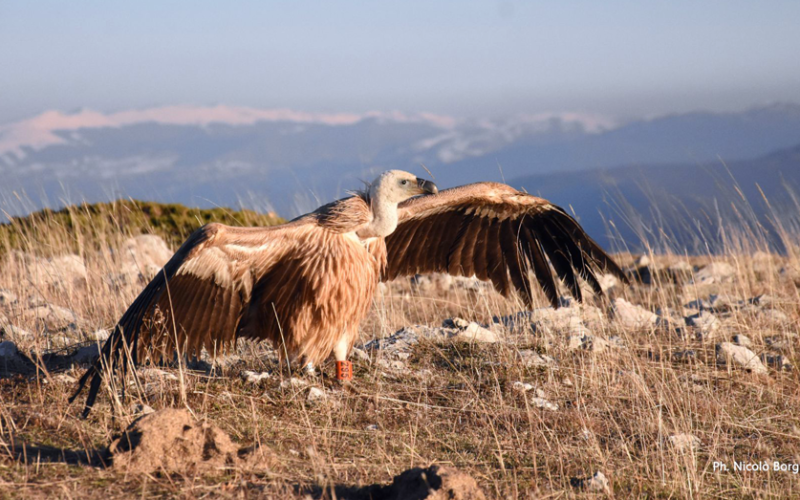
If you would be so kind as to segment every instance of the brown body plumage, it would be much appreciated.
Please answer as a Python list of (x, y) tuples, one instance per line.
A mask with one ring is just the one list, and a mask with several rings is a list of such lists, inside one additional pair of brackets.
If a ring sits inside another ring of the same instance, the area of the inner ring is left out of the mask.
[(566, 212), (544, 200), (518, 191), (503, 184), (479, 183), (402, 201), (423, 192), (436, 192), (435, 186), (406, 173), (391, 170), (379, 178), (368, 191), (332, 203), (284, 225), (265, 228), (236, 228), (211, 223), (193, 234), (127, 310), (103, 348), (100, 360), (82, 376), (76, 396), (91, 377), (92, 382), (85, 412), (93, 405), (105, 366), (117, 364), (125, 368), (125, 352), (134, 363), (172, 359), (176, 350), (188, 356), (199, 356), (202, 349), (219, 354), (239, 338), (269, 339), (283, 356), (317, 364), (332, 354), (339, 361), (345, 360), (357, 337), (359, 324), (369, 311), (379, 280), (427, 272), (442, 272), (488, 280), (507, 297), (514, 289), (530, 304), (534, 300), (527, 273), (533, 271), (543, 291), (555, 307), (559, 304), (556, 283), (545, 255), (578, 300), (582, 297), (575, 272), (602, 293), (593, 272), (601, 268), (626, 280), (617, 266)]

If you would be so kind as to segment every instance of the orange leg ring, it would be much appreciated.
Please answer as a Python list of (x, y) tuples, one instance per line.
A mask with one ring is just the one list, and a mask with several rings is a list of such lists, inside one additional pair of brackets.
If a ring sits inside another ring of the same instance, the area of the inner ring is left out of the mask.
[(353, 379), (353, 366), (352, 362), (348, 361), (336, 361), (336, 379), (342, 381), (349, 381)]

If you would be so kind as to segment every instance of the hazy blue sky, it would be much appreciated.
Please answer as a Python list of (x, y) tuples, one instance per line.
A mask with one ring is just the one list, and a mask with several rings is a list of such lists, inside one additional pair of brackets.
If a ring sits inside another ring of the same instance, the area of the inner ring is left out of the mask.
[(66, 111), (84, 106), (106, 111), (166, 104), (225, 104), (267, 107), (288, 107), (312, 111), (363, 111), (372, 109), (439, 112), (458, 116), (499, 115), (518, 112), (589, 111), (620, 117), (696, 109), (739, 109), (776, 100), (800, 100), (800, 1), (674, 0), (668, 1), (405, 1), (401, 2), (305, 1), (94, 1), (0, 0), (0, 124), (55, 107)]

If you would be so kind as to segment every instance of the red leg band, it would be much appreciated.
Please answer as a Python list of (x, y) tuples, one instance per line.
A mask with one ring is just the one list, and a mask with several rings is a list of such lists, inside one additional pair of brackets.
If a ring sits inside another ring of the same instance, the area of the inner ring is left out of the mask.
[(353, 379), (353, 366), (352, 362), (348, 361), (336, 361), (336, 379), (342, 381), (349, 381)]

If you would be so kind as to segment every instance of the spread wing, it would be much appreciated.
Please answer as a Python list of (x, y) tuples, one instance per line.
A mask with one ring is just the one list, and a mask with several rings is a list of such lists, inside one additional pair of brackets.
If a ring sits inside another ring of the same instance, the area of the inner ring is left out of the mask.
[(611, 273), (624, 282), (629, 282), (618, 266), (569, 214), (546, 200), (518, 191), (504, 184), (483, 182), (445, 190), (438, 194), (411, 199), (400, 205), (398, 227), (386, 240), (388, 262), (384, 279), (390, 280), (400, 276), (431, 272), (440, 272), (458, 276), (475, 276), (482, 280), (490, 280), (498, 291), (507, 297), (513, 288), (531, 305), (533, 293), (529, 286), (528, 271), (533, 271), (541, 288), (553, 306), (558, 308), (558, 291), (553, 271), (569, 288), (576, 299), (583, 300), (577, 275), (587, 281), (596, 293), (603, 294), (596, 276), (597, 271)]
[[(194, 232), (127, 309), (106, 342), (96, 363), (81, 377), (77, 391), (70, 400), (74, 400), (91, 378), (84, 415), (88, 414), (97, 396), (104, 371), (113, 371), (117, 366), (125, 373), (130, 361), (134, 365), (148, 358), (153, 361), (172, 360), (176, 351), (189, 356), (199, 356), (203, 348), (212, 353), (221, 353), (239, 337), (281, 338), (279, 319), (292, 318), (309, 295), (301, 292), (313, 276), (298, 276), (309, 268), (299, 265), (328, 234), (354, 231), (369, 220), (369, 207), (362, 198), (356, 196), (327, 205), (312, 213), (280, 226), (247, 228), (209, 224)], [(275, 314), (264, 315), (265, 305), (270, 305)]]

